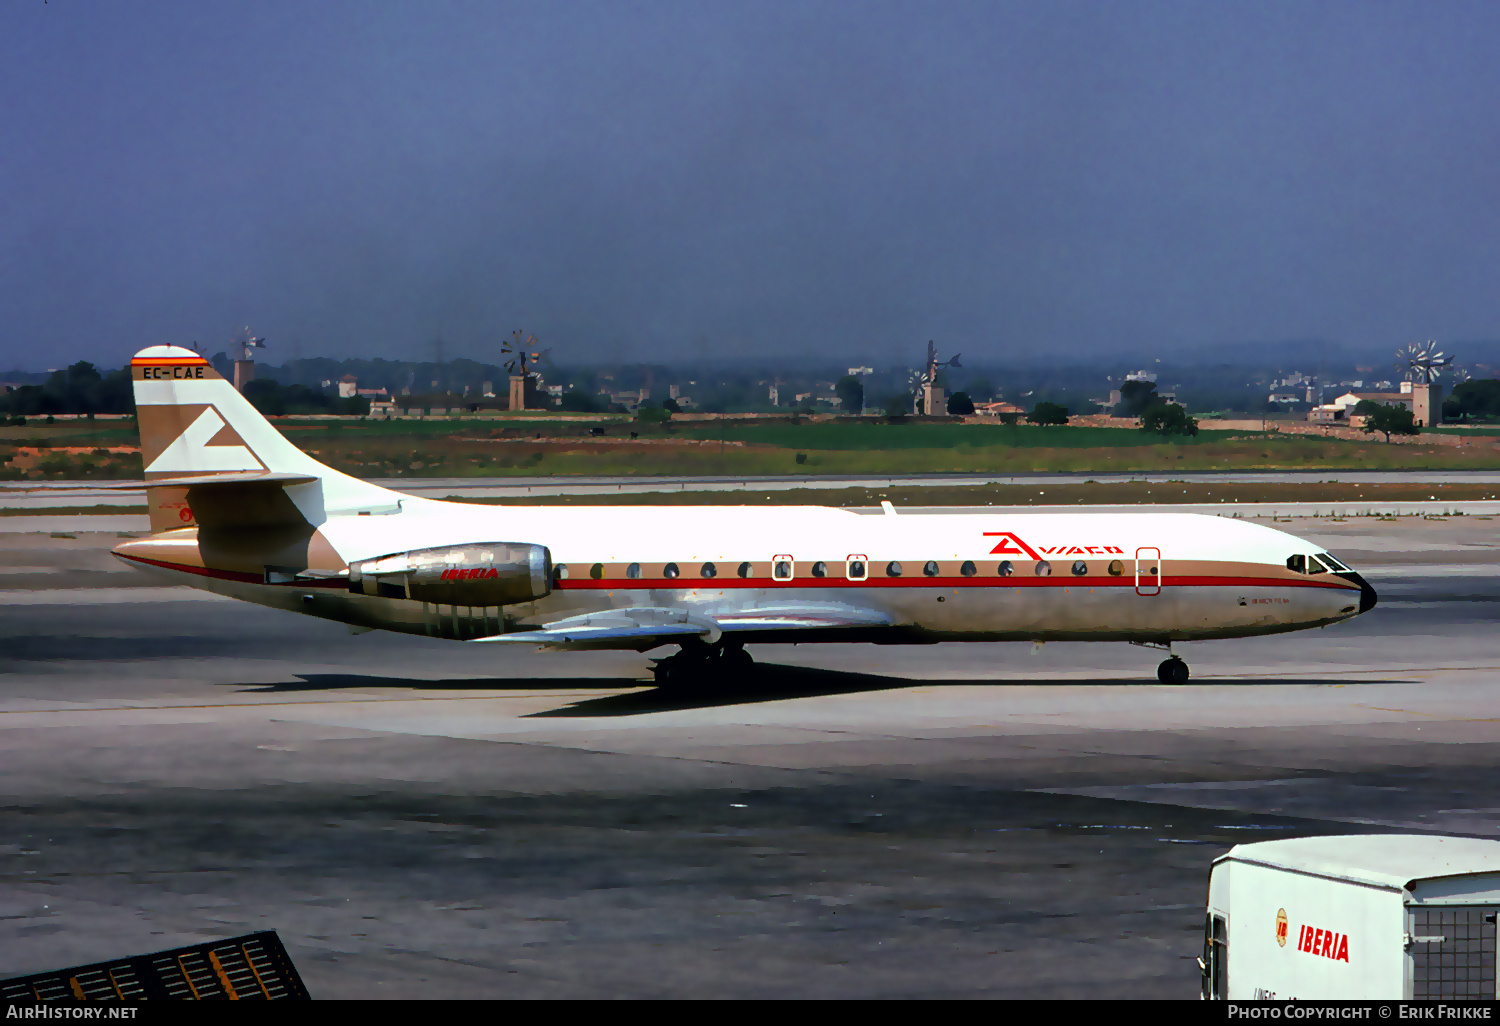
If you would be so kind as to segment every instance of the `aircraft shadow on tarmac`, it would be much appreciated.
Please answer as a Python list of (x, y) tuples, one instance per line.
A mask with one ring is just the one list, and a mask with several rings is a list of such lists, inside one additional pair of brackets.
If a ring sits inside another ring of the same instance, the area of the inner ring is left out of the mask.
[[(394, 689), (428, 691), (476, 691), (503, 692), (588, 690), (621, 692), (580, 700), (557, 709), (525, 714), (526, 718), (625, 716), (671, 711), (922, 687), (1123, 686), (1164, 686), (1144, 677), (1054, 680), (1017, 679), (928, 679), (895, 677), (845, 671), (759, 663), (751, 671), (736, 675), (710, 676), (692, 684), (663, 689), (632, 678), (480, 678), (439, 680), (346, 674), (301, 674), (296, 681), (240, 688), (253, 693), (287, 693), (317, 691)], [(1204, 680), (1195, 684), (1218, 686), (1317, 686), (1406, 683), (1413, 681), (1259, 677)]]

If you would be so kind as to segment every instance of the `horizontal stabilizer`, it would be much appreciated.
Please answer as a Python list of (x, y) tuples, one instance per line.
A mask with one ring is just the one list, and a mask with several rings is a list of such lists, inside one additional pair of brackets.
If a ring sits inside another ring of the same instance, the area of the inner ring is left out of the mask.
[(167, 487), (200, 487), (217, 485), (267, 483), (282, 486), (312, 483), (320, 479), (306, 474), (266, 472), (212, 474), (160, 479), (104, 486), (104, 490), (140, 490), (144, 488)]

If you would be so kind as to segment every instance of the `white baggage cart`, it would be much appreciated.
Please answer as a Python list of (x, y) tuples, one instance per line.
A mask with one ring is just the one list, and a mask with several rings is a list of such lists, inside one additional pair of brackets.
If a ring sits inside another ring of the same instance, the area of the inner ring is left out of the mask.
[(1494, 1000), (1496, 996), (1496, 914), (1500, 909), (1500, 841), (1430, 835), (1371, 834), (1278, 840), (1240, 845), (1214, 861), (1210, 875), (1202, 968), (1204, 997), (1239, 1000), (1332, 999)]

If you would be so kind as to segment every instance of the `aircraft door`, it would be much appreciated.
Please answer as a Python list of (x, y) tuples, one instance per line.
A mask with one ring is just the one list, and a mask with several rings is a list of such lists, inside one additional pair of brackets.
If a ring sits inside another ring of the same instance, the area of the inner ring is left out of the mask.
[(1159, 594), (1162, 582), (1162, 563), (1160, 549), (1153, 547), (1141, 547), (1136, 550), (1135, 567), (1135, 590), (1138, 595), (1153, 596)]

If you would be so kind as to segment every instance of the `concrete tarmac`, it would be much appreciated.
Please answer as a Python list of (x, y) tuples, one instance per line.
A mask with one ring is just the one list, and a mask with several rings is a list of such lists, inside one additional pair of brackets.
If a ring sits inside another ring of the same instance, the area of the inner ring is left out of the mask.
[(1370, 577), (1382, 596), (1373, 612), (1328, 630), (1183, 647), (1194, 681), (1178, 688), (1155, 683), (1156, 652), (1122, 645), (816, 646), (761, 646), (751, 680), (669, 697), (646, 685), (647, 657), (610, 653), (539, 654), (376, 633), (350, 637), (342, 626), (160, 586), (113, 561), (114, 534), (0, 534), (0, 976), (33, 972), (268, 928), (277, 929), (315, 997), (1194, 997), (1208, 864), (1235, 843), (1310, 834), (1432, 830), (1500, 838), (1500, 688), (1500, 518), (1300, 520), (1276, 525), (1327, 547)]

